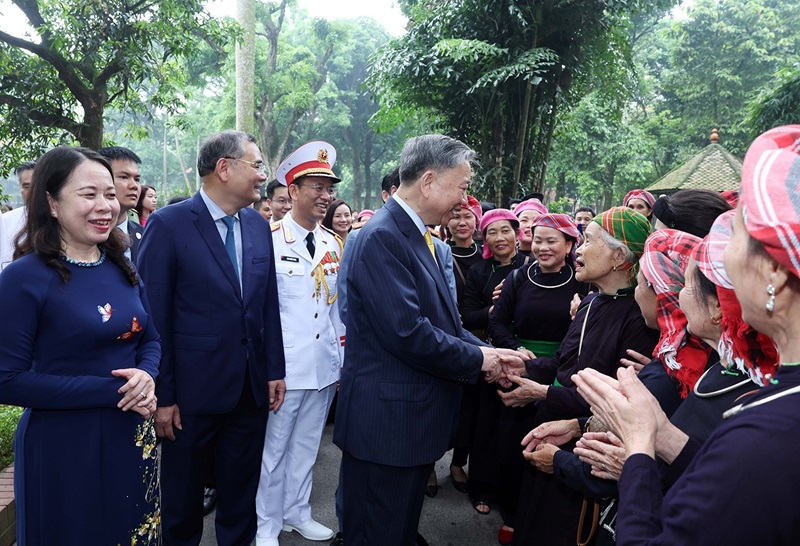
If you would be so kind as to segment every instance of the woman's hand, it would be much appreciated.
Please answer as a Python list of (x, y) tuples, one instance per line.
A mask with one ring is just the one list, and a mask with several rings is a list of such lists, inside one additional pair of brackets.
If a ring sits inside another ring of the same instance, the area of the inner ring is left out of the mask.
[(553, 474), (554, 470), (554, 454), (561, 449), (551, 444), (540, 444), (534, 452), (523, 451), (523, 457), (539, 470), (548, 474)]
[(514, 375), (510, 375), (505, 379), (519, 386), (515, 389), (508, 392), (498, 391), (501, 400), (506, 406), (518, 408), (523, 407), (534, 401), (546, 399), (548, 387), (535, 382), (529, 379)]
[(504, 278), (494, 289), (492, 295), (492, 302), (495, 303), (499, 299), (505, 279)]
[(579, 294), (575, 293), (570, 303), (570, 315), (573, 320), (579, 308), (580, 304), (582, 300)]
[(620, 363), (626, 366), (634, 369), (637, 374), (641, 371), (644, 366), (648, 364), (651, 360), (650, 358), (629, 348), (626, 352), (632, 359), (628, 359), (624, 358), (620, 359)]
[(619, 481), (622, 472), (622, 468), (627, 458), (624, 446), (617, 436), (610, 432), (603, 433), (587, 433), (577, 442), (574, 452), (582, 461), (592, 466), (591, 475), (604, 479)]
[(521, 443), (523, 445), (526, 452), (531, 452), (541, 444), (549, 444), (557, 446), (562, 445), (575, 438), (579, 437), (581, 433), (581, 429), (577, 419), (552, 421), (543, 423), (532, 430), (524, 437)]
[[(666, 419), (653, 396), (638, 379), (634, 370), (630, 368), (618, 368), (617, 373), (619, 382), (592, 369), (585, 369), (572, 376), (579, 393), (590, 404), (591, 412), (604, 422), (622, 441), (626, 447), (628, 457), (634, 453), (644, 453), (655, 458), (655, 438), (658, 430), (659, 422)], [(654, 411), (654, 407), (658, 408), (659, 415)]]
[(146, 372), (137, 368), (127, 368), (125, 369), (118, 369), (111, 372), (113, 376), (125, 378), (128, 381), (117, 391), (124, 396), (117, 405), (123, 411), (133, 410), (147, 418), (154, 413), (156, 408), (155, 386), (153, 378)]

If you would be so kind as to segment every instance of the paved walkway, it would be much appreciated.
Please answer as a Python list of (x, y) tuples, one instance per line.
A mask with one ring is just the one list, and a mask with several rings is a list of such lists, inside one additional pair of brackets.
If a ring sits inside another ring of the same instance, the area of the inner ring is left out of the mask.
[[(498, 544), (496, 535), (502, 521), (496, 508), (489, 516), (482, 516), (473, 510), (466, 495), (458, 492), (452, 486), (449, 475), (450, 452), (436, 466), (440, 487), (438, 495), (432, 499), (426, 497), (419, 529), (431, 546), (494, 546)], [(341, 451), (332, 444), (333, 425), (327, 425), (314, 473), (314, 486), (311, 499), (312, 508), (315, 519), (335, 530), (338, 526), (335, 514), (334, 495), (338, 480), (338, 473)], [(301, 546), (326, 545), (330, 542), (312, 542), (306, 540), (296, 533), (282, 533), (279, 538), (282, 546)], [(216, 546), (212, 513), (205, 520), (203, 546)]]

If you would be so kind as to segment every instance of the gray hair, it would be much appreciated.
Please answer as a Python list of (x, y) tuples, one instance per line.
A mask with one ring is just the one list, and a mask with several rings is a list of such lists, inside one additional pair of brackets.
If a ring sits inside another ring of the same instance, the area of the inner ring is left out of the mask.
[(623, 242), (612, 235), (601, 226), (601, 237), (604, 243), (613, 251), (620, 249), (624, 252), (625, 263), (630, 263), (635, 265), (638, 261), (638, 256)]
[(200, 177), (204, 177), (214, 172), (219, 159), (226, 157), (236, 159), (243, 157), (245, 153), (244, 146), (245, 142), (257, 143), (254, 135), (242, 131), (228, 130), (215, 133), (209, 136), (202, 144), (198, 153), (197, 162), (198, 173)]
[(400, 184), (411, 185), (428, 170), (452, 169), (466, 162), (471, 164), (475, 162), (476, 153), (461, 141), (439, 134), (428, 134), (409, 139), (405, 144), (401, 153), (399, 169)]

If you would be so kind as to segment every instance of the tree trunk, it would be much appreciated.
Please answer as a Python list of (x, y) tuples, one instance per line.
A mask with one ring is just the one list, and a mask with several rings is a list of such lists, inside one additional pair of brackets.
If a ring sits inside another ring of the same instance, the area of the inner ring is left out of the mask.
[(365, 191), (364, 208), (374, 208), (372, 200), (372, 177), (371, 172), (372, 156), (373, 138), (374, 132), (370, 127), (365, 136), (362, 160), (364, 171), (364, 185)]
[(102, 105), (98, 104), (93, 109), (85, 109), (84, 122), (75, 136), (81, 146), (96, 150), (103, 146), (104, 124), (103, 114), (104, 106), (104, 102)]
[(241, 40), (237, 41), (235, 57), (236, 65), (236, 128), (253, 134), (255, 128), (254, 115), (254, 71), (255, 49), (255, 21), (256, 9), (255, 0), (237, 0), (236, 19), (243, 28), (244, 32)]

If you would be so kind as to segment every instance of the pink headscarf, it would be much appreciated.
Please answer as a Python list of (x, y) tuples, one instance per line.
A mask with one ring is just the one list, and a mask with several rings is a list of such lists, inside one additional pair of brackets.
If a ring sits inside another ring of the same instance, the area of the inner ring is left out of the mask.
[(796, 277), (800, 276), (800, 125), (788, 125), (770, 130), (758, 137), (749, 148), (743, 164), (740, 200), (745, 225), (749, 234), (763, 245), (770, 256), (792, 272)]
[[(499, 208), (487, 211), (483, 216), (480, 222), (480, 230), (483, 234), (485, 239), (486, 230), (488, 226), (495, 222), (505, 220), (510, 222), (512, 227), (516, 231), (519, 227), (519, 219), (508, 209)], [(484, 259), (491, 258), (493, 254), (490, 249), (488, 244), (484, 243), (482, 255)]]
[(513, 212), (518, 219), (521, 213), (527, 210), (533, 210), (542, 214), (548, 214), (548, 210), (546, 206), (538, 199), (533, 198), (525, 201), (517, 205)]
[(641, 189), (633, 189), (626, 194), (623, 201), (623, 206), (627, 207), (631, 199), (637, 198), (643, 200), (652, 210), (655, 200), (654, 196), (649, 192), (645, 190)]
[(696, 247), (694, 256), (697, 266), (706, 277), (717, 286), (717, 293), (722, 313), (721, 326), (721, 335), (718, 347), (718, 354), (731, 364), (735, 364), (740, 371), (749, 375), (754, 382), (762, 386), (766, 384), (769, 378), (775, 374), (779, 360), (777, 349), (771, 338), (754, 330), (751, 326), (742, 320), (742, 310), (723, 262), (724, 249), (729, 243), (731, 235), (731, 227), (735, 211), (724, 212), (717, 218), (705, 239)]

